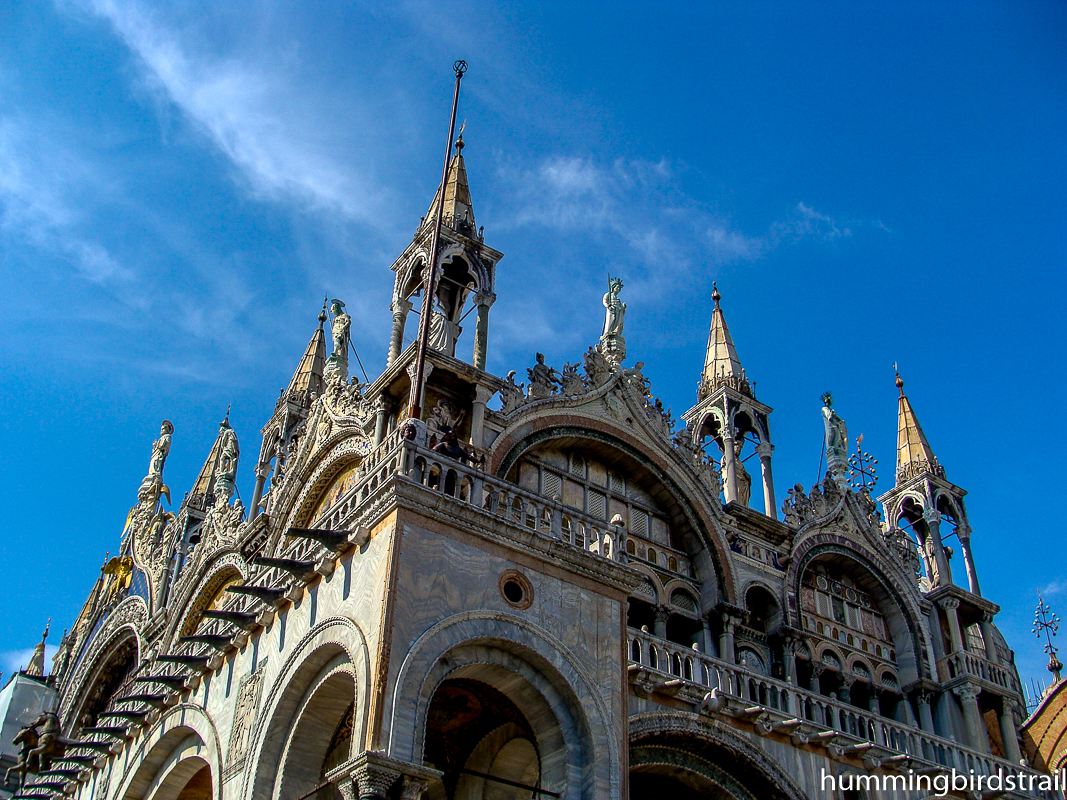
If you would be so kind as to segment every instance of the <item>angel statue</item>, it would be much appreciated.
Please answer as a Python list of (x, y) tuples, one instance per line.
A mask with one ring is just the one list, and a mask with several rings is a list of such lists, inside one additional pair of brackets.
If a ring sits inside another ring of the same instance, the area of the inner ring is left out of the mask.
[(604, 295), (603, 304), (606, 309), (605, 323), (602, 337), (602, 341), (611, 337), (621, 337), (623, 332), (624, 316), (627, 307), (626, 303), (622, 302), (619, 296), (623, 286), (621, 278), (608, 278), (608, 292)]

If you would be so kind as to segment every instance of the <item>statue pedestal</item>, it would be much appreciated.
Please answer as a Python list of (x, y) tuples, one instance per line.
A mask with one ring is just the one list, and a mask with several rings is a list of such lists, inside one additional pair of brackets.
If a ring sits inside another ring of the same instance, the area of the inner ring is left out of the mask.
[(609, 362), (613, 369), (618, 370), (626, 355), (626, 347), (624, 338), (620, 335), (610, 335), (602, 337), (600, 343), (597, 347), (597, 351)]

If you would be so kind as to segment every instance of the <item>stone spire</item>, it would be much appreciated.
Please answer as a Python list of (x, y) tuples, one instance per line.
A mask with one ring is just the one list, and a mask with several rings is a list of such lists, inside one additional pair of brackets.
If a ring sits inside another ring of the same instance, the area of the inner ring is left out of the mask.
[(944, 477), (944, 470), (939, 464), (923, 432), (908, 398), (903, 391), (904, 383), (897, 372), (895, 382), (899, 392), (897, 463), (897, 477), (898, 483), (926, 470), (939, 477)]
[[(473, 237), (476, 229), (471, 197), (463, 155), (464, 142), (461, 129), (460, 135), (455, 143), (455, 152), (450, 163), (444, 193), (443, 224), (466, 236)], [(424, 219), (425, 223), (433, 224), (440, 195), (439, 188)]]
[(719, 385), (726, 385), (751, 396), (751, 388), (740, 362), (720, 305), (721, 296), (714, 282), (712, 296), (714, 306), (705, 362), (698, 393), (698, 401), (711, 394)]
[(205, 502), (209, 495), (230, 492), (227, 501), (232, 494), (232, 482), (236, 472), (236, 461), (239, 454), (236, 435), (228, 422), (228, 411), (226, 417), (219, 424), (219, 432), (210, 452), (196, 479), (190, 493), (192, 497), (203, 496)]
[(318, 317), (319, 324), (311, 339), (285, 392), (284, 397), (295, 397), (298, 393), (307, 392), (321, 395), (323, 388), (323, 374), (326, 357), (326, 350), (324, 330), (324, 324), (327, 318), (325, 304)]
[(50, 626), (50, 619), (49, 619), (43, 632), (42, 639), (36, 646), (33, 654), (27, 667), (24, 671), (27, 676), (42, 677), (44, 672), (45, 648)]

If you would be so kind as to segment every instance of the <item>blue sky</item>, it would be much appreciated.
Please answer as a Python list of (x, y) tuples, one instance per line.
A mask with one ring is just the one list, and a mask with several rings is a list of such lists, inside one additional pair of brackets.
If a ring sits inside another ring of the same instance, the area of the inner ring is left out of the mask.
[(142, 3), (125, 0), (11, 0), (0, 7), (0, 391), (5, 410), (0, 449), (0, 573), (9, 606), (0, 623), (0, 668), (18, 667), (50, 615), (56, 634), (70, 624), (108, 549), (114, 552), (162, 417), (176, 424), (166, 481), (180, 497), (204, 458), (228, 404), (245, 453), (238, 485), (247, 498), (260, 429), (302, 352), (325, 294), (346, 300), (360, 357), (373, 375), (387, 354), (392, 261), (408, 243), (438, 180), (455, 57), (469, 61), (461, 109), (475, 213), (489, 244), (504, 252), (491, 324), (490, 370), (524, 370), (539, 349), (558, 368), (597, 340), (605, 271), (624, 277), (629, 353), (676, 416), (695, 401), (715, 279), (742, 361), (772, 415), (777, 486), (817, 479), (821, 444), (820, 394), (831, 389), (840, 413), (891, 477), (896, 422), (892, 364), (898, 362), (921, 421), (951, 480), (965, 488), (983, 593), (1003, 605), (999, 620), (1026, 676), (1044, 677), (1044, 656), (1029, 630), (1039, 588), (1062, 615), (1067, 603), (1059, 493), (1062, 486), (1065, 197), (1067, 174), (1067, 6), (1055, 3), (471, 3)]

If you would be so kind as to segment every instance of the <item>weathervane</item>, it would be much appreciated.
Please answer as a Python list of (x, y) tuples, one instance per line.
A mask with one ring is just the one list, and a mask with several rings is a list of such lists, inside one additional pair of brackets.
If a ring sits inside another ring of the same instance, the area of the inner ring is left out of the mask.
[(1033, 632), (1039, 640), (1043, 634), (1047, 641), (1043, 651), (1050, 657), (1047, 668), (1053, 675), (1056, 682), (1060, 681), (1060, 675), (1063, 665), (1057, 657), (1058, 649), (1052, 645), (1051, 638), (1056, 636), (1059, 628), (1059, 619), (1051, 610), (1050, 606), (1044, 602), (1039, 592), (1039, 603), (1036, 610)]
[(870, 492), (878, 481), (875, 466), (878, 462), (867, 452), (861, 450), (861, 444), (864, 437), (861, 433), (856, 439), (856, 453), (848, 458), (849, 470), (849, 486), (855, 490)]

